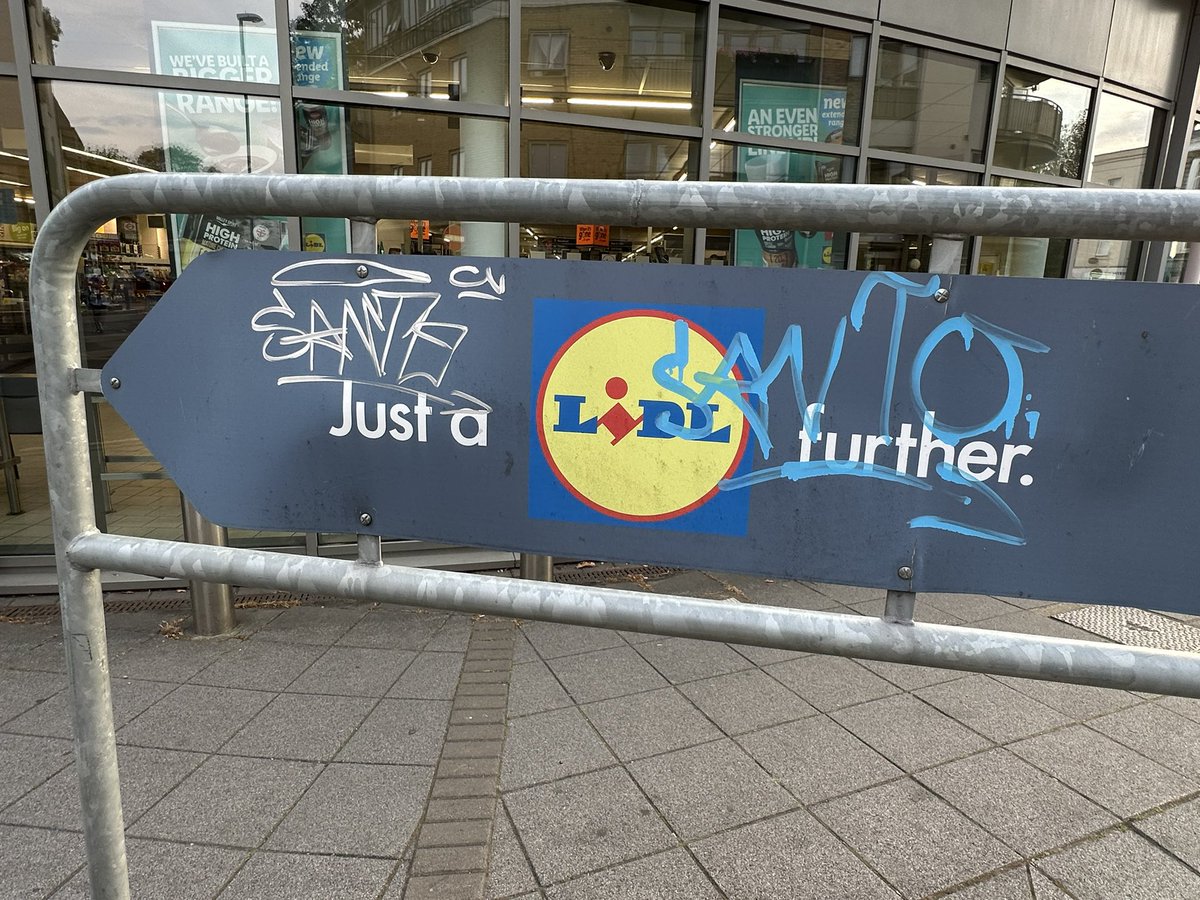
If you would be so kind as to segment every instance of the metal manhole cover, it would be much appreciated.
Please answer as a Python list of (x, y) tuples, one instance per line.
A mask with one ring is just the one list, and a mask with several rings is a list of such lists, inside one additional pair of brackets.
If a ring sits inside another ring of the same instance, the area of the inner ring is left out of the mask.
[(1053, 618), (1089, 632), (1126, 645), (1200, 653), (1200, 629), (1163, 615), (1131, 607), (1107, 606), (1091, 606), (1056, 614)]

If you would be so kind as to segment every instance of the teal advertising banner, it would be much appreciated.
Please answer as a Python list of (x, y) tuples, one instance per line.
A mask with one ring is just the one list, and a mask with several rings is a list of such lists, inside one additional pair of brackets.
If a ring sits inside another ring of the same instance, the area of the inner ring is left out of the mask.
[[(299, 101), (296, 106), (296, 127), (300, 174), (347, 174), (347, 141), (344, 111), (339, 106)], [(300, 32), (292, 35), (292, 62), (293, 82), (296, 87), (342, 89), (341, 33)], [(346, 253), (349, 248), (348, 221), (338, 218), (310, 217), (302, 220), (304, 250)]]
[[(741, 132), (795, 141), (840, 143), (845, 116), (846, 90), (798, 84), (742, 79), (739, 83), (737, 117)], [(734, 264), (739, 266), (823, 268), (832, 265), (832, 235), (822, 232), (798, 232), (771, 230), (737, 230), (734, 239)], [(739, 181), (774, 182), (836, 182), (840, 180), (841, 158), (762, 147), (738, 147), (735, 178)]]
[[(166, 171), (174, 172), (279, 173), (284, 172), (279, 100), (241, 96), (161, 91), (159, 95)], [(275, 30), (246, 24), (226, 26), (188, 23), (152, 22), (156, 73), (237, 82), (279, 83)], [(200, 215), (172, 215), (174, 262), (180, 271), (202, 252), (219, 249), (287, 249), (285, 220), (277, 217), (240, 218), (208, 214)]]

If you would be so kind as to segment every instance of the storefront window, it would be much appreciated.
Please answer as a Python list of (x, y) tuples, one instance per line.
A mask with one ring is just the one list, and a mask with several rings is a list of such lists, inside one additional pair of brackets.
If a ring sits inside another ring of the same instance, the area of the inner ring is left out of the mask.
[[(709, 229), (706, 236), (705, 264), (793, 268), (845, 268), (848, 234), (824, 231), (794, 232), (789, 230)], [(853, 181), (853, 158), (753, 146), (718, 143), (710, 151), (710, 181), (803, 183), (836, 183)]]
[[(1043, 277), (1060, 278), (1064, 276), (1069, 240), (1059, 238), (982, 236), (981, 241), (981, 251), (978, 270), (980, 275), (1020, 277)], [(1044, 186), (1038, 182), (1009, 178), (992, 178), (992, 185), (1002, 187), (1036, 188)]]
[(400, 98), (413, 97), (503, 105), (507, 102), (508, 70), (508, 3), (503, 0), (485, 3), (463, 0), (442, 4), (426, 4), (388, 0), (346, 0), (336, 3), (289, 0), (293, 74), (296, 87), (362, 90)]
[(722, 14), (719, 24), (714, 102), (714, 128), (728, 132), (738, 132), (798, 141), (855, 144), (858, 140), (867, 38), (844, 30), (743, 13)]
[[(935, 252), (935, 236), (918, 234), (861, 234), (856, 267), (860, 270), (882, 270), (898, 272), (928, 272)], [(978, 185), (978, 177), (973, 174), (929, 166), (909, 165), (872, 159), (869, 163), (870, 182), (876, 184), (910, 185), (916, 187), (931, 185)], [(966, 274), (969, 266), (968, 242), (962, 242), (959, 272)]]
[(994, 164), (999, 167), (1070, 178), (1079, 178), (1087, 130), (1091, 91), (1086, 87), (1041, 74), (1008, 66), (1001, 96), (999, 118), (995, 139)]
[[(345, 111), (348, 134), (331, 135), (331, 144), (345, 149), (345, 170), (352, 174), (399, 176), (452, 176), (504, 177), (507, 173), (507, 120), (462, 117), (419, 111), (366, 107), (349, 107)], [(507, 251), (507, 228), (503, 223), (450, 221), (431, 212), (427, 217), (401, 220), (384, 219), (372, 225), (341, 220), (304, 218), (301, 225), (308, 245), (314, 233), (322, 233), (321, 247), (308, 248), (334, 250), (333, 237), (342, 234), (356, 252), (399, 254), (505, 256)], [(342, 109), (328, 106), (327, 119), (341, 121)]]
[(548, 4), (527, 2), (522, 6), (521, 65), (521, 103), (530, 108), (618, 118), (689, 125), (699, 123), (700, 111), (696, 99), (701, 95), (702, 19), (696, 4), (663, 0), (656, 2), (625, 2), (621, 0), (596, 0), (577, 4)]
[[(522, 177), (561, 178), (597, 178), (671, 180), (694, 179), (695, 141), (658, 135), (527, 123), (522, 130)], [(575, 225), (521, 224), (521, 255), (534, 258), (555, 258), (670, 263), (692, 262), (694, 232), (667, 221), (648, 227), (633, 227), (608, 222), (582, 222)]]
[(878, 72), (874, 94), (871, 139), (873, 148), (976, 163), (982, 162), (995, 67), (992, 63), (922, 47), (892, 39), (882, 39), (879, 48)]
[(1153, 170), (1151, 163), (1157, 142), (1158, 120), (1162, 113), (1151, 107), (1113, 94), (1106, 93), (1101, 95), (1092, 152), (1087, 174), (1087, 187), (1139, 188), (1151, 186), (1149, 180)]
[(273, 0), (246, 0), (199, 3), (192, 0), (124, 0), (117, 6), (85, 0), (29, 0), (29, 17), (33, 58), (36, 63), (99, 69), (277, 84), (279, 80)]

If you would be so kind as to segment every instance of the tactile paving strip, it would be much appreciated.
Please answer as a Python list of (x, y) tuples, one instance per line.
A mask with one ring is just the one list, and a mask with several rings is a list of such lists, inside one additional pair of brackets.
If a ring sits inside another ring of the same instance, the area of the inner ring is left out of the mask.
[(1160, 614), (1136, 608), (1115, 606), (1090, 606), (1055, 614), (1053, 618), (1102, 637), (1125, 645), (1190, 652), (1200, 652), (1200, 629)]

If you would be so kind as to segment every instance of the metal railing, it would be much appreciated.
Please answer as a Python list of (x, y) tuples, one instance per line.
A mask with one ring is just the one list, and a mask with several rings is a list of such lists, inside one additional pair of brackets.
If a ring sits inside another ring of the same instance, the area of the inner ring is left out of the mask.
[(331, 594), (346, 598), (609, 628), (1200, 697), (1200, 655), (928, 624), (912, 624), (912, 595), (892, 592), (884, 618), (861, 617), (380, 565), (368, 541), (356, 562), (102, 534), (96, 528), (83, 392), (99, 390), (98, 372), (81, 368), (75, 280), (76, 264), (95, 228), (118, 214), (221, 212), (228, 215), (344, 216), (404, 219), (438, 217), (470, 221), (607, 222), (636, 225), (972, 234), (1200, 241), (1200, 193), (1158, 191), (645, 182), (284, 176), (129, 175), (93, 183), (69, 195), (49, 216), (37, 239), (30, 270), (35, 346), (84, 828), (93, 897), (129, 897), (100, 577), (100, 568), (198, 581)]

